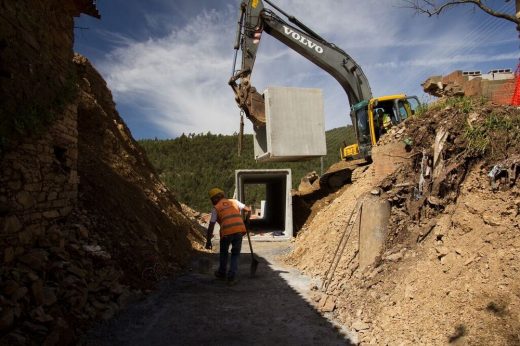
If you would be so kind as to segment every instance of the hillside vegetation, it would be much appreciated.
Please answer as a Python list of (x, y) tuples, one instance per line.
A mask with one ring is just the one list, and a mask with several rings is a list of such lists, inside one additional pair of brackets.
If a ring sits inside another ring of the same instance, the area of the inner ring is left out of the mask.
[[(284, 163), (258, 163), (254, 161), (253, 144), (253, 135), (244, 135), (244, 150), (239, 158), (237, 151), (238, 135), (217, 135), (208, 133), (183, 135), (173, 140), (142, 140), (138, 142), (144, 148), (149, 159), (160, 175), (161, 179), (169, 188), (177, 193), (180, 201), (199, 211), (208, 211), (211, 206), (206, 194), (209, 188), (216, 186), (221, 187), (230, 197), (234, 190), (234, 173), (236, 169), (290, 168), (292, 172), (293, 188), (297, 188), (301, 178), (307, 173), (313, 171), (320, 173), (321, 165), (320, 158), (302, 162)], [(339, 160), (339, 149), (343, 142), (352, 143), (356, 140), (352, 126), (332, 129), (326, 132), (327, 144), (327, 154), (324, 158), (323, 163), (324, 171), (332, 164)]]

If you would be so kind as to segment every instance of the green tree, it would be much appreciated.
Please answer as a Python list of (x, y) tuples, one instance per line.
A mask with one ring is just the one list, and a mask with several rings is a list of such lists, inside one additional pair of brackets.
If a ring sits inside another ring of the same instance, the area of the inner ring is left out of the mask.
[[(297, 188), (301, 178), (309, 172), (314, 171), (321, 175), (321, 162), (320, 158), (302, 162), (283, 163), (259, 163), (254, 160), (253, 141), (253, 135), (245, 135), (242, 155), (238, 157), (237, 152), (238, 135), (216, 135), (209, 132), (205, 134), (196, 134), (182, 135), (176, 139), (162, 140), (148, 139), (139, 141), (164, 183), (177, 194), (179, 201), (199, 211), (209, 211), (211, 206), (207, 196), (207, 191), (211, 188), (217, 186), (223, 189), (228, 195), (232, 195), (234, 191), (235, 169), (254, 169), (291, 168), (293, 188)], [(323, 159), (323, 166), (325, 170), (332, 164), (339, 160), (339, 148), (344, 142), (349, 143), (355, 142), (353, 127), (342, 127), (326, 131), (327, 145), (327, 154)], [(248, 191), (248, 196), (259, 201), (264, 192), (259, 186)]]

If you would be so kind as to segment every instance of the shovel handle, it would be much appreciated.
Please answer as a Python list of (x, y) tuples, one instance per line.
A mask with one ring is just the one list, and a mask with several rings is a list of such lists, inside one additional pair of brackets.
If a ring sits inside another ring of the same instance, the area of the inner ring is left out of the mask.
[(245, 227), (246, 229), (246, 233), (248, 240), (250, 250), (253, 261), (255, 260), (253, 250), (249, 232), (250, 218), (250, 214), (251, 213), (242, 211), (244, 222)]
[(252, 259), (254, 260), (254, 257), (252, 245), (250, 237), (249, 231), (246, 227), (246, 233), (248, 240), (249, 245)]

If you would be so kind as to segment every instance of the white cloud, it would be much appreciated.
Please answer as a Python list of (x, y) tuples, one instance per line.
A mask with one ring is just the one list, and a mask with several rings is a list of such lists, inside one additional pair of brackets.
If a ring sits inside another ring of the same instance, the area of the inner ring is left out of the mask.
[[(275, 2), (327, 39), (341, 47), (359, 63), (370, 81), (374, 94), (403, 92), (416, 93), (428, 75), (445, 73), (459, 68), (486, 69), (480, 66), (511, 67), (499, 64), (514, 61), (519, 57), (514, 51), (517, 42), (511, 38), (515, 31), (508, 23), (486, 16), (467, 14), (460, 21), (460, 12), (453, 11), (437, 18), (416, 16), (410, 11), (398, 7), (400, 0), (386, 1), (374, 0), (358, 1), (324, 0), (320, 1), (300, 0), (280, 0)], [(101, 63), (100, 67), (119, 103), (129, 104), (138, 109), (142, 115), (172, 136), (193, 132), (234, 133), (238, 128), (239, 112), (231, 89), (227, 84), (231, 71), (237, 10), (236, 1), (228, 1), (233, 4), (220, 9), (204, 10), (182, 27), (176, 27), (165, 37), (138, 42), (119, 35), (112, 35), (118, 45)], [(324, 89), (327, 129), (348, 124), (348, 100), (338, 83), (323, 71), (264, 32), (252, 79), (259, 91), (271, 85), (316, 87)], [(161, 19), (148, 16), (147, 20), (153, 27), (161, 27)]]
[(228, 20), (235, 13), (228, 8), (227, 12), (208, 11), (202, 13), (188, 25), (161, 39), (150, 39), (144, 42), (133, 42), (120, 47), (111, 52), (102, 63), (100, 68), (104, 73), (111, 88), (119, 102), (130, 102), (135, 106), (147, 110), (143, 115), (173, 136), (185, 133), (206, 131), (231, 133), (236, 130), (238, 122), (238, 108), (235, 106), (231, 88), (226, 83), (231, 73), (232, 33)]
[(458, 63), (477, 62), (485, 61), (492, 62), (498, 62), (516, 59), (518, 58), (518, 52), (510, 52), (512, 53), (499, 54), (495, 55), (489, 54), (480, 54), (458, 55), (447, 57), (442, 57), (435, 59), (431, 59), (407, 60), (377, 63), (371, 66), (374, 68), (391, 68), (393, 69), (413, 66), (420, 67), (444, 66), (447, 64), (453, 65)]

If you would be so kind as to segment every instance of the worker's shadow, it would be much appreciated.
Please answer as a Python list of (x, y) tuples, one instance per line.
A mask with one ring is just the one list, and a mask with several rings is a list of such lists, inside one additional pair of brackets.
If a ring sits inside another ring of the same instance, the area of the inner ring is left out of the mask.
[[(213, 253), (199, 253), (194, 257), (192, 269), (197, 281), (176, 286), (177, 290), (189, 289), (191, 295), (195, 291), (204, 293), (198, 295), (200, 307), (209, 318), (201, 322), (195, 313), (190, 318), (205, 325), (204, 333), (211, 334), (211, 339), (213, 344), (230, 344), (234, 345), (253, 344), (324, 345), (350, 345), (349, 337), (345, 335), (313, 306), (309, 302), (310, 297), (306, 297), (291, 286), (301, 286), (305, 280), (294, 270), (273, 266), (269, 259), (262, 256), (262, 250), (258, 250), (255, 256), (259, 263), (253, 276), (251, 267), (252, 259), (247, 245), (243, 246), (239, 261), (239, 282), (231, 286), (224, 280), (217, 279), (214, 274), (219, 265), (218, 242)], [(202, 341), (199, 335), (185, 335), (181, 344), (197, 344)], [(233, 325), (237, 326), (231, 339), (228, 330)], [(218, 317), (222, 311), (233, 311), (222, 318)]]
[(200, 252), (195, 254), (190, 268), (180, 277), (164, 282), (159, 290), (142, 302), (127, 309), (116, 318), (90, 334), (87, 344), (108, 345), (247, 345), (351, 345), (350, 339), (310, 304), (305, 296), (292, 287), (300, 287), (308, 283), (291, 268), (274, 267), (268, 260), (269, 256), (263, 257), (261, 249), (257, 256), (259, 263), (254, 277), (250, 276), (251, 255), (247, 252), (240, 254), (238, 282), (230, 286), (227, 281), (216, 278), (214, 272), (219, 266), (218, 243), (212, 253)]

